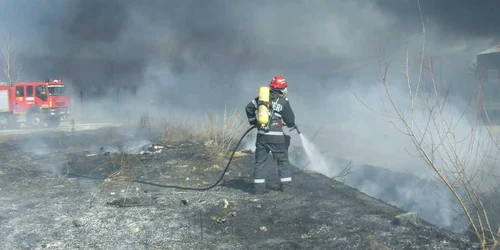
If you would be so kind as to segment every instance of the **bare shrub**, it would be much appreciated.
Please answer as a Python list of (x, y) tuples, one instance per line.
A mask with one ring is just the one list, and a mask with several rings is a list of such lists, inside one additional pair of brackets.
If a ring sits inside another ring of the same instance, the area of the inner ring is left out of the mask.
[(484, 197), (493, 188), (498, 185), (498, 179), (494, 174), (494, 167), (499, 152), (498, 148), (494, 147), (495, 141), (481, 123), (480, 114), (482, 108), (480, 89), (471, 97), (467, 106), (463, 111), (459, 111), (450, 103), (448, 89), (437, 83), (434, 70), (432, 57), (426, 54), (425, 46), (426, 34), (425, 25), (419, 3), (419, 10), (421, 15), (423, 34), (423, 40), (417, 80), (410, 79), (409, 58), (407, 53), (403, 74), (408, 91), (410, 108), (406, 109), (398, 104), (399, 96), (392, 95), (389, 87), (388, 72), (390, 63), (379, 63), (382, 74), (382, 81), (392, 114), (387, 111), (384, 115), (393, 124), (396, 129), (408, 137), (415, 147), (418, 155), (436, 176), (447, 188), (459, 204), (472, 232), (482, 249), (494, 249), (499, 245), (500, 231), (497, 225), (492, 225)]
[(119, 183), (129, 183), (138, 176), (143, 171), (136, 167), (135, 166), (137, 162), (130, 155), (126, 154), (119, 154), (115, 155), (111, 155), (109, 159), (113, 165), (117, 169), (107, 177), (110, 180)]
[(8, 82), (13, 83), (11, 82), (19, 81), (19, 80), (22, 76), (22, 64), (17, 61), (17, 57), (16, 55), (11, 48), (10, 43), (10, 39), (7, 38), (7, 40), (1, 50), (2, 63), (0, 64), (0, 68), (1, 68)]
[(100, 189), (104, 192), (109, 192), (121, 187), (125, 185), (130, 185), (135, 178), (140, 174), (138, 168), (136, 168), (132, 161), (130, 156), (126, 154), (116, 154), (118, 155), (113, 155), (109, 157), (109, 161), (113, 166), (115, 170), (110, 174), (106, 178), (101, 185)]
[(125, 186), (129, 187), (135, 179), (136, 180), (139, 176), (145, 175), (147, 178), (148, 172), (146, 167), (140, 160), (136, 155), (134, 155), (123, 153), (118, 153), (120, 154), (110, 155), (109, 160), (110, 164), (114, 167), (114, 171), (110, 174), (107, 177), (101, 185), (101, 191), (108, 192), (117, 188)]
[(245, 126), (247, 122), (239, 110), (235, 109), (229, 112), (225, 108), (222, 119), (221, 121), (215, 113), (208, 113), (205, 121), (200, 124), (200, 128), (201, 136), (205, 143), (205, 145), (213, 157), (225, 157), (229, 151), (233, 149), (245, 130)]

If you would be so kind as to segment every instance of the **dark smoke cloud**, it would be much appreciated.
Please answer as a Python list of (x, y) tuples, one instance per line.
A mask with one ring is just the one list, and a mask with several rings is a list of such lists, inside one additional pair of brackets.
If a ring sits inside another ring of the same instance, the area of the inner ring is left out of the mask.
[[(446, 34), (461, 36), (493, 36), (500, 39), (500, 31), (497, 24), (500, 23), (500, 15), (498, 14), (500, 9), (500, 2), (495, 0), (473, 1), (465, 1), (443, 0), (438, 1), (430, 0), (420, 0), (420, 4), (425, 18), (429, 21), (431, 26), (437, 26), (443, 30)], [(400, 21), (401, 27), (413, 29), (416, 23), (420, 22), (420, 17), (418, 14), (418, 5), (416, 0), (403, 0), (399, 1), (391, 0), (376, 0), (381, 10), (396, 17)]]
[[(15, 1), (5, 2), (3, 17), (9, 32), (19, 42), (19, 49), (24, 57), (26, 74), (35, 77), (64, 74), (76, 81), (90, 75), (96, 78), (109, 77), (101, 70), (95, 70), (93, 66), (103, 69), (105, 65), (130, 64), (138, 68), (131, 72), (129, 67), (120, 74), (140, 74), (144, 69), (144, 64), (156, 61), (167, 61), (171, 70), (181, 73), (190, 68), (206, 67), (226, 73), (245, 70), (274, 68), (278, 71), (289, 68), (321, 72), (361, 56), (366, 52), (373, 51), (362, 36), (371, 29), (362, 29), (357, 22), (349, 23), (345, 18), (329, 18), (331, 9), (336, 13), (358, 8), (355, 4), (341, 4), (334, 6), (326, 1), (303, 5), (297, 3), (287, 4), (283, 2), (205, 1), (152, 1), (144, 2), (130, 1), (75, 0), (71, 1)], [(351, 16), (360, 23), (367, 22), (363, 18)], [(349, 39), (352, 46), (343, 43), (344, 39)], [(81, 81), (78, 85), (87, 85), (89, 81)], [(44, 60), (43, 65), (36, 61)], [(57, 65), (52, 67), (46, 64)]]
[[(181, 75), (190, 70), (205, 69), (227, 79), (249, 70), (263, 72), (266, 80), (277, 71), (293, 76), (297, 72), (314, 76), (318, 87), (324, 87), (324, 81), (339, 69), (350, 69), (374, 62), (376, 49), (390, 55), (396, 51), (404, 49), (405, 40), (419, 30), (419, 17), (416, 1), (362, 1), (335, 3), (328, 1), (308, 1), (298, 2), (276, 1), (203, 1), (197, 0), (171, 1), (153, 0), (145, 2), (133, 1), (77, 0), (33, 1), (3, 1), (1, 17), (5, 28), (17, 45), (23, 61), (25, 74), (31, 78), (42, 78), (63, 76), (70, 79), (80, 88), (121, 84), (142, 81), (144, 70), (152, 64), (165, 63), (165, 69)], [(466, 35), (499, 35), (494, 26), (499, 17), (490, 13), (498, 3), (491, 0), (469, 6), (465, 3), (450, 3), (446, 1), (426, 1), (422, 2), (424, 14), (430, 17), (431, 25), (449, 29), (451, 33)]]
[(77, 1), (73, 9), (70, 9), (68, 15), (73, 18), (67, 20), (68, 22), (62, 24), (64, 28), (63, 31), (67, 37), (66, 36), (66, 41), (73, 45), (77, 45), (92, 42), (112, 43), (118, 40), (121, 33), (124, 31), (128, 24), (128, 16), (126, 10), (126, 6), (120, 2), (114, 1), (93, 0), (91, 1)]

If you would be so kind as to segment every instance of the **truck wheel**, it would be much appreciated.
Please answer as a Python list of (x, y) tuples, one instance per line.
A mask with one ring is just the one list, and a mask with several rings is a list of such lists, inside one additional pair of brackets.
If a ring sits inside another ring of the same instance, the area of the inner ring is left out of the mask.
[(48, 127), (55, 128), (59, 126), (61, 122), (61, 119), (49, 118), (47, 121), (47, 123)]
[(32, 114), (28, 114), (27, 121), (28, 125), (33, 128), (37, 128), (42, 126), (42, 120), (40, 114), (36, 113), (30, 113)]

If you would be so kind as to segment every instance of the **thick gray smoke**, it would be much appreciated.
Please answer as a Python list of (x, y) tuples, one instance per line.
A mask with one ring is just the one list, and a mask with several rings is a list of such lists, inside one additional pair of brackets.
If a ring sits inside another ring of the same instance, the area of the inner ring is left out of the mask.
[[(500, 17), (497, 12), (500, 7), (500, 2), (493, 0), (486, 0), (479, 3), (471, 1), (463, 1), (459, 2), (451, 0), (434, 1), (432, 0), (419, 0), (424, 12), (425, 17), (429, 18), (430, 25), (439, 28), (443, 32), (440, 34), (444, 37), (461, 36), (472, 36), (481, 37), (500, 36), (500, 31), (495, 23), (500, 22)], [(416, 1), (412, 0), (404, 0), (400, 1), (388, 0), (377, 0), (375, 1), (381, 10), (395, 17), (399, 20), (399, 31), (406, 29), (412, 29), (415, 23), (420, 21), (420, 16), (415, 14), (415, 9)]]
[[(37, 1), (21, 0), (17, 1), (3, 1), (1, 16), (4, 34), (8, 34), (22, 60), (25, 77), (33, 79), (63, 77), (71, 81), (77, 89), (83, 89), (93, 95), (103, 91), (104, 86), (143, 86), (149, 78), (144, 78), (144, 74), (151, 67), (161, 66), (163, 71), (169, 71), (179, 78), (196, 72), (198, 79), (177, 84), (167, 92), (182, 94), (213, 88), (225, 90), (232, 86), (232, 91), (224, 91), (230, 98), (241, 93), (240, 87), (250, 83), (244, 80), (250, 72), (258, 74), (260, 83), (267, 82), (273, 74), (282, 73), (287, 75), (296, 91), (303, 95), (321, 93), (334, 88), (346, 86), (345, 81), (329, 81), (332, 77), (341, 73), (348, 76), (352, 74), (351, 70), (364, 65), (374, 65), (377, 49), (383, 56), (392, 57), (405, 49), (405, 41), (419, 33), (419, 16), (416, 1), (352, 1), (344, 3), (332, 3), (328, 1), (306, 1), (290, 3), (283, 1), (211, 1), (189, 0), (181, 2), (153, 0), (146, 3), (134, 1), (75, 0)], [(490, 27), (497, 15), (487, 18), (497, 3), (493, 1), (473, 6), (478, 11), (462, 13), (466, 4), (435, 3), (431, 1), (422, 1), (424, 14), (430, 18), (429, 25), (434, 32), (430, 37), (440, 43), (431, 43), (438, 55), (459, 50), (469, 51), (468, 57), (472, 56), (476, 51), (489, 46), (488, 41), (473, 49), (470, 42), (478, 38), (485, 39), (498, 34)], [(204, 102), (213, 102), (214, 98), (199, 94)]]
[[(167, 116), (195, 116), (226, 107), (241, 109), (257, 94), (257, 86), (266, 85), (274, 74), (282, 74), (288, 79), (290, 100), (304, 133), (312, 134), (315, 129), (322, 128), (316, 143), (333, 158), (352, 159), (361, 164), (371, 164), (402, 172), (409, 172), (420, 177), (428, 177), (429, 173), (421, 161), (409, 155), (406, 149), (412, 147), (411, 143), (378, 114), (368, 111), (358, 98), (373, 108), (379, 109), (384, 95), (377, 63), (379, 59), (392, 60), (391, 83), (395, 85), (393, 95), (400, 99), (407, 97), (401, 72), (408, 48), (412, 78), (417, 71), (422, 36), (417, 1), (388, 0), (370, 1), (366, 0), (334, 2), (325, 0), (311, 1), (293, 1), (193, 0), (173, 1), (155, 0), (145, 1), (119, 0), (60, 0), (46, 1), (12, 0), (0, 2), (0, 30), (23, 66), (23, 80), (35, 80), (62, 77), (73, 91), (75, 108), (91, 110), (102, 117), (120, 114), (139, 114), (151, 108), (150, 99), (159, 102), (157, 112)], [(450, 92), (456, 105), (461, 105), (475, 82), (466, 70), (476, 54), (498, 43), (500, 35), (496, 26), (500, 17), (494, 10), (500, 9), (500, 2), (491, 0), (474, 3), (422, 0), (422, 10), (427, 22), (427, 52), (434, 56), (436, 70), (442, 83), (451, 87)], [(366, 180), (359, 178), (352, 185), (373, 190), (384, 190), (382, 180)], [(442, 204), (429, 202), (426, 196), (418, 211), (441, 211)], [(396, 204), (402, 204), (413, 198), (411, 192), (404, 192), (408, 197), (393, 196), (387, 199)], [(416, 185), (400, 183), (400, 191)], [(440, 224), (450, 226), (450, 218), (446, 216)], [(80, 97), (88, 101), (80, 104)], [(467, 123), (460, 129), (467, 131)]]

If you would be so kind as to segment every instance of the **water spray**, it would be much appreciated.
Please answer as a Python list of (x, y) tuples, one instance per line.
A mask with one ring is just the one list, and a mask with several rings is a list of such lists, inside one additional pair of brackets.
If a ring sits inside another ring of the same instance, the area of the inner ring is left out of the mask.
[(311, 169), (315, 171), (323, 174), (327, 176), (331, 176), (333, 169), (330, 165), (326, 159), (314, 144), (305, 136), (301, 132), (296, 124), (289, 132), (296, 130), (299, 136), (301, 141), (302, 147), (309, 160), (308, 164), (312, 163)]

